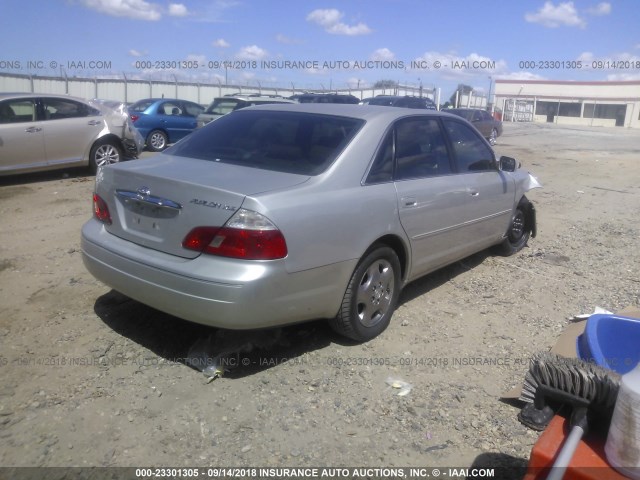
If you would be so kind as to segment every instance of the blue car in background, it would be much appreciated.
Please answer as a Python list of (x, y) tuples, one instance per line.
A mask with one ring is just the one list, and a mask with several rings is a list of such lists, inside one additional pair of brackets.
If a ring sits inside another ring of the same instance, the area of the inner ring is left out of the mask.
[(204, 107), (192, 102), (183, 100), (162, 98), (158, 99), (151, 98), (138, 101), (129, 107), (128, 111), (131, 119), (135, 126), (144, 138), (148, 149), (155, 152), (162, 151), (170, 144), (178, 141), (196, 129), (197, 123), (197, 116), (204, 111)]

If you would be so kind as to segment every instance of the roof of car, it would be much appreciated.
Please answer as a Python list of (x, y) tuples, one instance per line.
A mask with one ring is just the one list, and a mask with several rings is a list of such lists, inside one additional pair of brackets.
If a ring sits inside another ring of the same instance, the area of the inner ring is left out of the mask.
[(86, 102), (88, 100), (81, 98), (65, 94), (45, 94), (39, 93), (21, 92), (9, 93), (5, 92), (0, 94), (0, 99), (15, 98), (30, 98), (34, 97), (47, 98), (65, 98)]
[[(354, 104), (337, 104), (327, 103), (323, 104), (311, 103), (295, 103), (293, 104), (272, 104), (260, 105), (252, 107), (251, 111), (262, 110), (266, 110), (322, 114), (353, 117), (366, 120), (374, 118), (386, 117), (390, 120), (402, 117), (420, 115), (447, 115), (443, 112), (432, 110), (422, 109), (418, 110), (401, 107), (391, 107), (381, 108), (377, 106)], [(247, 110), (240, 110), (239, 112)]]
[(214, 100), (222, 99), (225, 100), (229, 99), (234, 100), (238, 100), (256, 102), (262, 102), (285, 103), (293, 103), (292, 100), (281, 97), (260, 96), (242, 95), (226, 95), (222, 97), (216, 97)]

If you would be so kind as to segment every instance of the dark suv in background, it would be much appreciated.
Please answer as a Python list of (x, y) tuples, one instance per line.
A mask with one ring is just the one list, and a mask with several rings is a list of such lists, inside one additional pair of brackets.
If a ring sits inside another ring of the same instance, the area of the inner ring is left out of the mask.
[(369, 105), (392, 106), (409, 108), (437, 110), (435, 103), (430, 99), (426, 97), (406, 96), (379, 95), (367, 101)]
[(356, 96), (345, 94), (340, 94), (308, 93), (294, 95), (289, 98), (300, 103), (327, 103), (350, 104), (358, 104), (360, 100)]

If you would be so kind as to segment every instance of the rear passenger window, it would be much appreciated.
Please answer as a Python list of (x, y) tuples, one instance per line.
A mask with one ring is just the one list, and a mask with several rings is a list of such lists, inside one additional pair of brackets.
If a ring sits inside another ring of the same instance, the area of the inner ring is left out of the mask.
[(30, 99), (22, 99), (20, 100), (8, 100), (0, 103), (0, 124), (18, 123), (25, 122), (30, 122), (35, 120), (35, 108), (34, 101)]
[(450, 138), (458, 167), (460, 173), (495, 170), (495, 164), (493, 152), (476, 132), (466, 125), (451, 119), (442, 119)]
[(185, 103), (184, 105), (184, 109), (186, 113), (186, 115), (197, 117), (203, 110), (199, 105), (191, 103)]
[(84, 104), (70, 100), (49, 98), (43, 98), (44, 111), (46, 120), (50, 120), (74, 118), (86, 117), (92, 115), (92, 116), (101, 114), (98, 110), (91, 108)]
[(393, 132), (389, 131), (384, 140), (378, 152), (370, 170), (366, 182), (367, 184), (371, 184), (388, 182), (393, 180)]
[(451, 173), (450, 161), (445, 141), (437, 119), (433, 118), (420, 117), (401, 120), (396, 124), (396, 146), (395, 150), (396, 166), (396, 180), (437, 176)]

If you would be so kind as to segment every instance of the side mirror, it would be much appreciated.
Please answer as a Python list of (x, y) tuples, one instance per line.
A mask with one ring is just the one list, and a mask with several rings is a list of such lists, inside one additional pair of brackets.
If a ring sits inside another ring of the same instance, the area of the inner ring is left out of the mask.
[(515, 158), (505, 156), (501, 156), (499, 160), (499, 166), (500, 170), (508, 172), (513, 172), (519, 167), (518, 163)]

